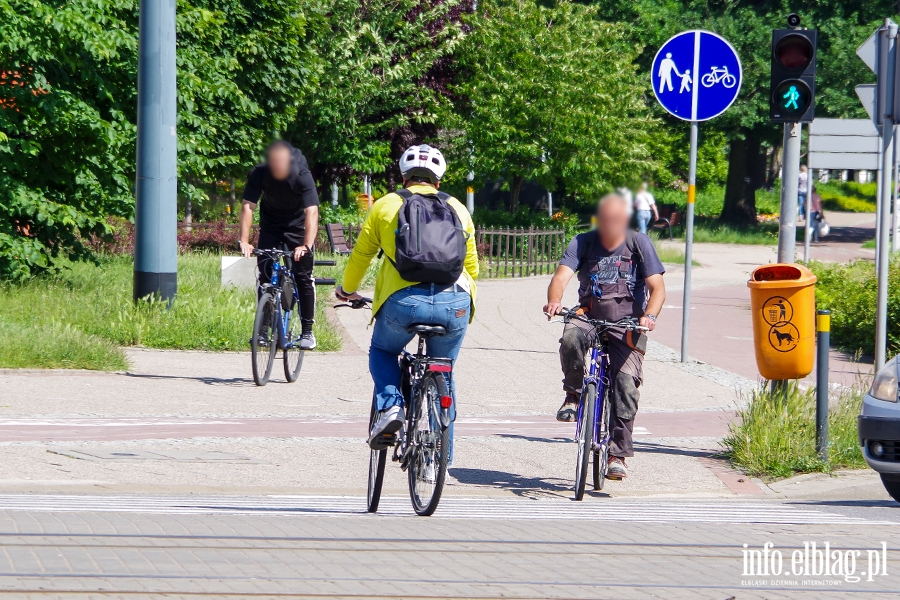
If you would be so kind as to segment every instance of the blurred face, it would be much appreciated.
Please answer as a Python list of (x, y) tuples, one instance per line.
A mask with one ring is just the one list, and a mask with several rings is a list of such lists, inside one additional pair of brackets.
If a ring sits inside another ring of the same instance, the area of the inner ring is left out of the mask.
[(629, 223), (629, 216), (625, 202), (618, 198), (610, 197), (598, 207), (597, 218), (597, 224), (601, 239), (606, 247), (609, 248), (608, 244), (617, 244), (625, 236)]
[(281, 146), (276, 146), (269, 151), (267, 158), (267, 163), (274, 178), (278, 180), (286, 180), (290, 173), (291, 157), (290, 151), (287, 147)]

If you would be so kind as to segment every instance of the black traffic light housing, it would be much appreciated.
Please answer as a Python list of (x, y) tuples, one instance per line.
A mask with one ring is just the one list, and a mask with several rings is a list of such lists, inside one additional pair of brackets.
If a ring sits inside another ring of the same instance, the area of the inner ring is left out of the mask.
[(787, 19), (792, 28), (773, 31), (772, 42), (770, 100), (770, 121), (779, 123), (812, 122), (815, 112), (815, 78), (817, 31), (799, 29), (799, 17), (792, 13)]

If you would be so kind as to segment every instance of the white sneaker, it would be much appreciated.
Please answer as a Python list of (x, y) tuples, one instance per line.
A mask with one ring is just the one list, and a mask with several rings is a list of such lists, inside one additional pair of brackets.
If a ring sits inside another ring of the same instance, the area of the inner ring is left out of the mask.
[(316, 345), (316, 339), (312, 331), (308, 331), (303, 333), (300, 338), (300, 348), (304, 350), (311, 350), (315, 349)]
[(368, 443), (371, 448), (377, 450), (393, 445), (394, 434), (403, 427), (405, 419), (405, 413), (403, 408), (399, 406), (394, 406), (379, 412), (378, 417), (370, 432)]

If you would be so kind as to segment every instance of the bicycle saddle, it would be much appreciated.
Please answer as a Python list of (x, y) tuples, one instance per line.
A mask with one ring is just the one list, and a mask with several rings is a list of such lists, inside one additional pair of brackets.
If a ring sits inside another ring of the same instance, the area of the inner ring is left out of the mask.
[(439, 325), (413, 324), (408, 327), (407, 332), (416, 334), (425, 337), (442, 336), (446, 334), (446, 330), (445, 327)]

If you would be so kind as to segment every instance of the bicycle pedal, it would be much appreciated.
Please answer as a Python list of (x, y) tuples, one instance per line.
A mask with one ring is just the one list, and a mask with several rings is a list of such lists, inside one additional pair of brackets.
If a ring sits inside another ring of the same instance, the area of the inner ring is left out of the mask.
[(395, 445), (397, 439), (395, 434), (383, 434), (373, 439), (368, 443), (373, 450), (382, 450), (387, 449)]

